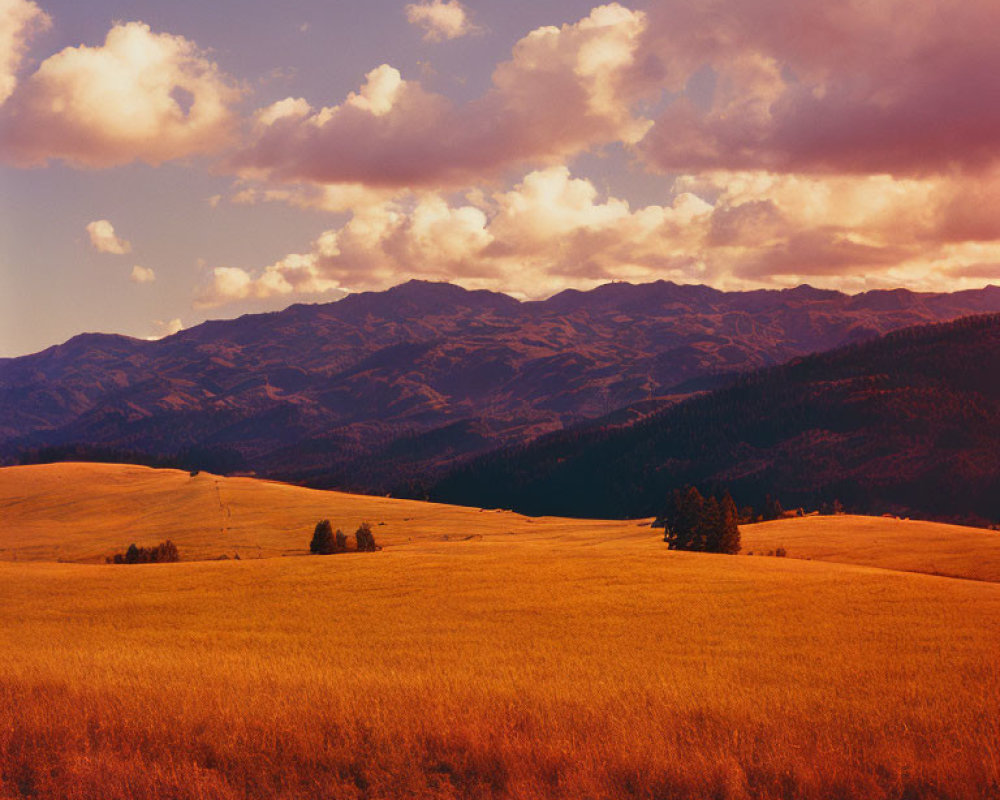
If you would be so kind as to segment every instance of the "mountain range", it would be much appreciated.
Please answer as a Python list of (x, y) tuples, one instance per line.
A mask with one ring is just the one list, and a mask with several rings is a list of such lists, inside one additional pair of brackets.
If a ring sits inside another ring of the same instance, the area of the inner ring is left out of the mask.
[(732, 386), (699, 396), (629, 424), (606, 420), (546, 436), (526, 446), (490, 454), (455, 470), (432, 489), (433, 500), (512, 509), (531, 514), (574, 514), (607, 518), (660, 514), (672, 489), (694, 484), (711, 491), (730, 490), (738, 502), (761, 508), (768, 493), (789, 505), (816, 509), (840, 501), (850, 510), (873, 514), (893, 513), (983, 524), (1000, 520), (1000, 315), (981, 315), (943, 324), (920, 326), (740, 376)]
[(915, 325), (1000, 310), (1000, 287), (938, 295), (897, 290), (850, 295), (803, 286), (792, 289), (725, 292), (699, 285), (613, 283), (587, 292), (568, 290), (543, 301), (523, 302), (503, 294), (463, 289), (454, 285), (413, 281), (382, 292), (357, 293), (329, 304), (294, 305), (282, 311), (207, 322), (156, 342), (103, 334), (84, 334), (37, 354), (0, 361), (0, 459), (11, 464), (53, 448), (132, 453), (228, 472), (241, 471), (303, 483), (375, 492), (431, 481), (470, 458), (617, 412), (619, 422), (638, 419), (679, 399), (723, 384), (734, 375)]

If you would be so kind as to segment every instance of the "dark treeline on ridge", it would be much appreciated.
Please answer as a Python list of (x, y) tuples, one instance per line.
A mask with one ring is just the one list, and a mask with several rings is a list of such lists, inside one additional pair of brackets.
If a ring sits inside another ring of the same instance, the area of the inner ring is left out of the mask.
[(130, 464), (161, 469), (176, 469), (192, 471), (202, 470), (218, 474), (228, 474), (242, 470), (246, 464), (236, 449), (225, 447), (188, 447), (172, 455), (151, 453), (141, 450), (83, 443), (71, 443), (22, 450), (16, 460), (19, 465), (32, 465), (67, 462), (112, 463)]
[(874, 340), (744, 375), (732, 386), (687, 401), (629, 426), (593, 425), (546, 436), (534, 443), (491, 454), (457, 469), (429, 492), (433, 500), (491, 507), (507, 507), (524, 513), (596, 517), (639, 517), (657, 514), (669, 491), (692, 484), (714, 495), (728, 488), (738, 504), (760, 506), (766, 494), (777, 493), (787, 505), (815, 508), (840, 500), (848, 511), (879, 514), (889, 512), (971, 523), (1000, 520), (1000, 315), (986, 315), (945, 324), (905, 329)]

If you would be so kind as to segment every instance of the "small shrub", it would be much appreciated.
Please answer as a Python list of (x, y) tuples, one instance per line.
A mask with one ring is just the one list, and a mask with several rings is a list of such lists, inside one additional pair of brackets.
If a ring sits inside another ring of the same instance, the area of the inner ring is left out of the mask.
[(338, 529), (335, 534), (335, 552), (346, 552), (348, 537), (342, 530)]
[(774, 552), (775, 557), (782, 557), (782, 558), (787, 556), (787, 550), (783, 547), (778, 547)]

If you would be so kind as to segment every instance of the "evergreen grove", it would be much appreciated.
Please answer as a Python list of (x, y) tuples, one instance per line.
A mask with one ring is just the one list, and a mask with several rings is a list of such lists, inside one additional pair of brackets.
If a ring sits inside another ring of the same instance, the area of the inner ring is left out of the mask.
[(694, 487), (674, 491), (669, 497), (666, 510), (662, 518), (665, 529), (664, 540), (671, 549), (732, 554), (738, 554), (741, 548), (737, 509), (728, 491), (718, 499), (714, 496), (705, 497)]

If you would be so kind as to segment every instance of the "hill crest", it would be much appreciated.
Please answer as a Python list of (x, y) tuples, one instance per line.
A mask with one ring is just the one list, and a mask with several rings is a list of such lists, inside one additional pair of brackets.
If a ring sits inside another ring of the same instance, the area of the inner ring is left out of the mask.
[(639, 416), (682, 395), (715, 386), (722, 376), (766, 366), (900, 328), (1000, 308), (1000, 288), (945, 295), (902, 291), (851, 296), (804, 286), (793, 289), (726, 292), (698, 285), (612, 283), (587, 292), (566, 291), (547, 300), (523, 302), (496, 292), (471, 291), (449, 284), (412, 281), (386, 291), (356, 294), (326, 305), (293, 305), (283, 311), (205, 323), (154, 343), (111, 335), (85, 334), (37, 354), (0, 362), (0, 462), (15, 463), (26, 451), (80, 445), (228, 472), (243, 471), (310, 484), (383, 492), (396, 487), (414, 491), (455, 464), (500, 447), (518, 444), (629, 407)]

